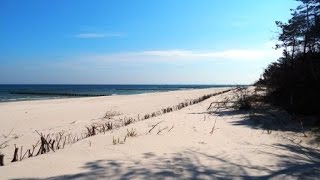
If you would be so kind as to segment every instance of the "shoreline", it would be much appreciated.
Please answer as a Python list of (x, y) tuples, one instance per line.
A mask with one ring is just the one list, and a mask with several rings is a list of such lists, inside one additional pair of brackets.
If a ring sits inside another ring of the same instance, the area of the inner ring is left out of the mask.
[[(71, 97), (73, 96), (67, 97), (59, 97), (45, 98), (45, 97), (42, 99), (29, 99), (10, 101), (0, 101), (0, 105), (2, 104), (11, 103), (28, 102), (43, 101), (47, 101), (66, 100), (71, 100), (82, 99), (101, 98), (111, 97), (118, 96), (131, 96), (147, 94), (156, 94), (160, 93), (179, 92), (190, 91), (205, 90), (209, 90), (222, 89), (235, 88), (232, 86), (228, 87), (229, 86), (224, 87), (214, 87), (210, 88), (192, 89), (185, 89), (171, 90), (165, 91), (147, 92), (131, 94), (114, 94), (103, 96), (82, 97)], [(250, 87), (249, 85), (248, 87)]]
[(42, 84), (36, 85), (31, 84), (29, 85), (24, 85), (0, 85), (0, 103), (7, 102), (26, 101), (31, 100), (64, 99), (76, 97), (97, 97), (97, 95), (109, 96), (116, 95), (125, 95), (136, 94), (153, 93), (164, 92), (184, 90), (197, 90), (211, 88), (228, 88), (237, 87), (237, 85), (124, 85), (126, 84), (120, 85), (40, 85)]
[[(8, 162), (11, 155), (14, 144), (27, 148), (38, 139), (37, 131), (45, 133), (51, 133), (68, 132), (74, 134), (80, 134), (84, 131), (86, 127), (91, 126), (91, 124), (103, 122), (109, 119), (104, 118), (108, 112), (119, 114), (112, 120), (117, 123), (126, 118), (140, 119), (145, 114), (150, 114), (170, 106), (174, 106), (185, 101), (201, 97), (201, 96), (225, 90), (231, 88), (210, 88), (208, 89), (201, 89), (183, 90), (163, 92), (158, 92), (124, 95), (97, 97), (69, 98), (11, 102), (0, 103), (0, 121), (1, 123), (0, 130), (3, 136), (0, 136), (0, 142), (10, 140), (7, 148), (2, 150), (6, 157), (6, 162)], [(12, 136), (8, 138), (4, 138), (4, 136)]]
[[(283, 177), (281, 172), (288, 172), (289, 178), (297, 177), (293, 173), (306, 173), (303, 164), (317, 174), (319, 165), (305, 158), (304, 154), (312, 150), (312, 156), (320, 155), (318, 147), (305, 146), (305, 143), (296, 144), (290, 140), (290, 133), (286, 132), (276, 131), (270, 134), (261, 129), (249, 124), (245, 111), (239, 111), (219, 110), (215, 115), (207, 111), (212, 102), (217, 102), (234, 97), (234, 91), (228, 92), (211, 97), (177, 110), (151, 117), (84, 138), (56, 151), (25, 159), (17, 162), (11, 163), (15, 143), (18, 148), (29, 149), (39, 138), (39, 133), (49, 134), (53, 138), (55, 133), (63, 132), (81, 135), (93, 124), (101, 123), (120, 122), (121, 118), (138, 118), (147, 113), (156, 112), (164, 108), (175, 106), (179, 103), (184, 102), (207, 95), (224, 91), (229, 88), (212, 89), (173, 91), (168, 92), (104, 97), (63, 99), (32, 102), (18, 102), (0, 106), (0, 121), (3, 125), (0, 130), (4, 135), (8, 135), (10, 140), (8, 148), (1, 150), (5, 157), (5, 166), (0, 167), (0, 179), (39, 178), (60, 179), (85, 178), (126, 179), (169, 178), (192, 179), (196, 173), (198, 179), (208, 179), (224, 177), (245, 178), (279, 178)], [(305, 142), (309, 139), (301, 134), (295, 134), (295, 141), (301, 141)], [(290, 164), (284, 164), (288, 159), (302, 168), (292, 169)], [(303, 146), (309, 151), (301, 153), (301, 149), (295, 149)], [(12, 125), (17, 127), (11, 132)], [(0, 143), (5, 136), (0, 137)]]

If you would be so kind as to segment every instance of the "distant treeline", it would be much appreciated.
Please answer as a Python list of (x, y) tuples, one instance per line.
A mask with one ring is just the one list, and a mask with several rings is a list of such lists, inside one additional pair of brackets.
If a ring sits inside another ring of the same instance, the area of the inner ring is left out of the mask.
[(279, 44), (276, 45), (276, 48), (283, 48), (283, 56), (276, 61), (270, 64), (264, 71), (261, 77), (256, 84), (264, 86), (267, 88), (268, 99), (273, 103), (282, 107), (293, 113), (307, 115), (320, 115), (320, 0), (297, 0), (302, 3), (295, 9), (292, 9), (292, 17), (286, 22), (277, 21), (276, 24), (280, 30), (278, 37)]

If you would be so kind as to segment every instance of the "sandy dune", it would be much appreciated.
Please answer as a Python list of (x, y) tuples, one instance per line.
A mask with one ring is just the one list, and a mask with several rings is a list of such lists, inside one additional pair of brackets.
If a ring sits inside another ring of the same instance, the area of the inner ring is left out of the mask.
[[(247, 118), (246, 112), (233, 111), (229, 110), (221, 111), (216, 114), (209, 114), (205, 112), (212, 101), (218, 101), (227, 96), (232, 96), (232, 91), (225, 94), (213, 97), (200, 103), (179, 110), (142, 121), (82, 140), (57, 152), (26, 159), (20, 162), (8, 163), (12, 156), (6, 158), (6, 166), (0, 167), (0, 179), (29, 178), (68, 179), (148, 179), (152, 178), (179, 179), (198, 179), (235, 178), (239, 179), (252, 178), (266, 179), (271, 178), (280, 179), (285, 178), (289, 179), (302, 177), (314, 179), (319, 178), (320, 170), (320, 147), (306, 145), (307, 139), (301, 134), (295, 135), (295, 141), (291, 137), (291, 132), (273, 132), (269, 134), (264, 130), (253, 126)], [(83, 130), (83, 127), (104, 116), (105, 112), (109, 109), (123, 113), (119, 116), (135, 117), (139, 114), (148, 113), (191, 99), (207, 94), (223, 90), (221, 89), (207, 89), (205, 90), (182, 91), (111, 97), (56, 100), (10, 103), (0, 104), (0, 131), (7, 133), (12, 128), (19, 137), (12, 140), (4, 152), (12, 155), (13, 143), (21, 144), (33, 142), (37, 135), (33, 131), (37, 129), (45, 132), (67, 130), (77, 132)], [(113, 138), (123, 140), (128, 130), (134, 129), (138, 135), (134, 137), (128, 137), (124, 143), (113, 145)], [(151, 126), (161, 122), (150, 132)]]
[(68, 133), (79, 134), (87, 129), (84, 128), (94, 123), (102, 122), (108, 120), (103, 118), (107, 112), (114, 112), (118, 115), (114, 119), (114, 121), (126, 117), (131, 117), (137, 119), (145, 114), (160, 110), (169, 106), (173, 106), (185, 101), (208, 94), (221, 91), (226, 89), (220, 88), (209, 89), (182, 91), (177, 91), (158, 93), (153, 93), (134, 95), (111, 96), (105, 97), (83, 98), (77, 98), (50, 100), (32, 101), (4, 103), (0, 103), (0, 142), (8, 141), (8, 147), (2, 150), (2, 153), (6, 155), (5, 160), (6, 165), (11, 161), (15, 143), (18, 146), (24, 146), (25, 149), (30, 148), (31, 144), (35, 144), (39, 137), (35, 130), (44, 133), (56, 133), (65, 131)]

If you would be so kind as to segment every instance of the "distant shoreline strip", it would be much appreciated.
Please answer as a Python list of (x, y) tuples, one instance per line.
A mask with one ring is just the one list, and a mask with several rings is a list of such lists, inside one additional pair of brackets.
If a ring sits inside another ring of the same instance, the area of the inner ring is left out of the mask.
[(10, 94), (25, 95), (31, 95), (48, 96), (63, 96), (72, 97), (70, 96), (75, 97), (92, 97), (107, 96), (111, 96), (111, 94), (90, 94), (74, 93), (67, 93), (51, 92), (34, 92), (18, 91), (11, 91)]

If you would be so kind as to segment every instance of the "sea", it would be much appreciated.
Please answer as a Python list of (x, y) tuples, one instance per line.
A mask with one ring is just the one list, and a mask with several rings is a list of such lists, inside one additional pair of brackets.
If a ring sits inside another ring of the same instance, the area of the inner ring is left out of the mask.
[(100, 96), (123, 95), (137, 94), (155, 92), (161, 92), (181, 90), (198, 89), (212, 88), (229, 87), (233, 87), (237, 85), (61, 85), (39, 85), (41, 84), (33, 85), (29, 84), (27, 85), (23, 84), (5, 85), (0, 85), (0, 102), (24, 101), (33, 100), (53, 99), (68, 98), (74, 98), (89, 97)]

